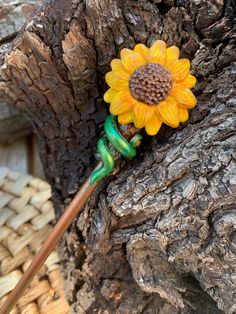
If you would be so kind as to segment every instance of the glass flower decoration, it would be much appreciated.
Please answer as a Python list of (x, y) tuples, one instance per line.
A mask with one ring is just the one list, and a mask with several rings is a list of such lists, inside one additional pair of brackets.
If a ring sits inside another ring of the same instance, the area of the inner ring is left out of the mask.
[(121, 50), (120, 59), (113, 59), (111, 62), (111, 71), (107, 73), (105, 78), (107, 83), (110, 87), (104, 95), (104, 100), (110, 104), (110, 113), (118, 117), (119, 124), (134, 123), (136, 128), (144, 128), (149, 135), (155, 135), (159, 130), (163, 122), (164, 123), (176, 129), (181, 122), (185, 122), (188, 118), (188, 109), (193, 108), (196, 104), (196, 99), (190, 89), (196, 84), (196, 79), (190, 72), (190, 62), (187, 58), (179, 59), (179, 49), (175, 46), (167, 47), (164, 41), (158, 40), (149, 48), (142, 44), (137, 44), (132, 51), (125, 48)]

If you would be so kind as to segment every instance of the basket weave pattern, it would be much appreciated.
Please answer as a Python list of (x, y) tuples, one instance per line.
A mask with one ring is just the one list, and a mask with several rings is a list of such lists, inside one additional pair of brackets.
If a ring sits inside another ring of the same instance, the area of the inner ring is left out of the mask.
[[(20, 278), (34, 256), (48, 235), (52, 228), (51, 224), (55, 217), (53, 207), (50, 200), (51, 196), (50, 186), (45, 182), (39, 179), (26, 174), (22, 174), (0, 167), (0, 306), (5, 300)], [(64, 294), (63, 283), (59, 267), (59, 258), (55, 250), (53, 251), (37, 276), (21, 298), (16, 306), (11, 313), (32, 314), (69, 314), (70, 310)]]

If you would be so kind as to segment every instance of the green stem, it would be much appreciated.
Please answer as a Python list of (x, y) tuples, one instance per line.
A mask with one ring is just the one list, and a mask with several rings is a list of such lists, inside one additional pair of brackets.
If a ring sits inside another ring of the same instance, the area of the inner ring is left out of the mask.
[[(140, 145), (142, 139), (141, 135), (137, 134), (128, 142), (122, 135), (119, 131), (117, 127), (116, 121), (116, 117), (111, 115), (107, 117), (104, 125), (104, 129), (106, 137), (110, 143), (119, 153), (121, 155), (126, 158), (131, 159), (136, 156), (136, 147)], [(115, 167), (115, 158), (114, 154), (110, 151), (105, 138), (101, 138), (98, 142), (98, 151), (101, 158), (103, 162), (103, 166), (94, 171), (91, 175), (90, 180), (91, 184), (94, 185), (98, 183), (102, 179), (113, 171)]]

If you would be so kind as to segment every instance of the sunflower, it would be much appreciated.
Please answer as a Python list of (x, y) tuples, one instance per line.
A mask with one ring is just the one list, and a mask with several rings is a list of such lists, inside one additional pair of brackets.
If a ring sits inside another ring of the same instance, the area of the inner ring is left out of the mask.
[(190, 63), (188, 59), (179, 59), (179, 49), (175, 46), (167, 47), (164, 41), (158, 40), (149, 48), (142, 44), (137, 44), (132, 51), (125, 48), (121, 50), (120, 59), (113, 59), (111, 62), (111, 71), (107, 73), (105, 78), (107, 83), (110, 87), (104, 95), (104, 100), (110, 104), (110, 113), (118, 117), (119, 124), (134, 123), (136, 128), (144, 128), (149, 135), (155, 135), (159, 130), (163, 122), (173, 128), (178, 128), (180, 122), (185, 122), (188, 118), (188, 109), (193, 108), (196, 104), (196, 98), (190, 90), (196, 83), (195, 77), (190, 74)]

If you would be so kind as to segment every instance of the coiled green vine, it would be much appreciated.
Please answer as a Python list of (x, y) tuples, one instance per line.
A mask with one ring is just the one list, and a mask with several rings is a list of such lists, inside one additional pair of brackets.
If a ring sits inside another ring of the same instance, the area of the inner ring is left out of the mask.
[(136, 148), (140, 145), (142, 137), (140, 134), (136, 134), (129, 142), (124, 138), (117, 128), (116, 117), (109, 115), (106, 120), (104, 126), (105, 135), (103, 138), (99, 139), (97, 147), (98, 151), (103, 163), (103, 166), (97, 169), (91, 174), (90, 181), (92, 185), (96, 185), (100, 180), (110, 174), (114, 170), (115, 166), (115, 158), (114, 153), (110, 150), (108, 146), (108, 142), (124, 157), (130, 159), (134, 158), (136, 155)]

